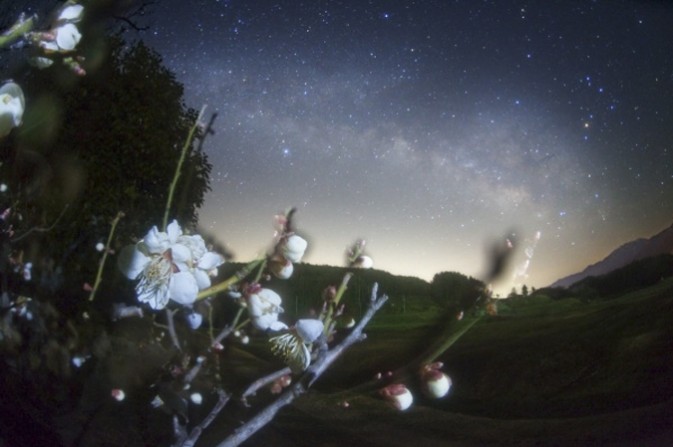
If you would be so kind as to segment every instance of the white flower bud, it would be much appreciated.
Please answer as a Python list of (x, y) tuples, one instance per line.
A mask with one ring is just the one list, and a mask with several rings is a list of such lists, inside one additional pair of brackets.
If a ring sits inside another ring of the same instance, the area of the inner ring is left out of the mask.
[(362, 256), (358, 257), (353, 266), (358, 268), (367, 269), (372, 268), (374, 263), (372, 258), (368, 256)]
[(423, 366), (420, 371), (423, 392), (430, 398), (440, 398), (445, 396), (450, 390), (452, 383), (451, 379), (444, 373), (440, 370), (443, 366), (443, 362), (434, 362)]
[(392, 384), (380, 390), (379, 393), (385, 398), (398, 410), (403, 411), (409, 408), (413, 402), (413, 396), (409, 390), (408, 390), (404, 384)]
[(282, 249), (282, 253), (285, 258), (290, 261), (294, 263), (300, 262), (304, 254), (308, 244), (306, 240), (297, 235), (292, 235), (286, 240), (284, 245)]
[(291, 277), (293, 273), (294, 267), (291, 261), (287, 260), (277, 261), (273, 260), (269, 265), (269, 269), (278, 279), (287, 279)]
[(203, 399), (201, 394), (196, 392), (190, 395), (190, 399), (195, 405), (199, 405), (202, 403)]
[(451, 379), (445, 374), (441, 372), (435, 371), (439, 374), (428, 376), (423, 383), (423, 390), (428, 397), (433, 398), (441, 398), (447, 395), (451, 387), (452, 383)]
[(111, 396), (118, 401), (123, 401), (125, 398), (125, 393), (122, 389), (116, 388), (111, 390)]
[(11, 129), (20, 125), (22, 121), (25, 105), (25, 99), (21, 88), (13, 82), (9, 82), (0, 87), (0, 139), (10, 133)]
[(190, 312), (186, 317), (188, 325), (189, 325), (191, 329), (195, 330), (199, 328), (201, 325), (203, 321), (203, 317), (200, 313), (196, 312)]

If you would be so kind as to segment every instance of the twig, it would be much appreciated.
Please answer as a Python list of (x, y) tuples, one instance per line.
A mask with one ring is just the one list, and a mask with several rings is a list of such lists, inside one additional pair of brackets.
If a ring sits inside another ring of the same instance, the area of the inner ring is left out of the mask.
[(173, 179), (170, 186), (163, 222), (163, 231), (165, 231), (168, 224), (168, 218), (172, 204), (175, 191), (178, 181), (181, 175), (181, 170), (194, 137), (196, 131), (201, 125), (200, 121), (205, 111), (205, 105), (204, 105), (198, 115), (193, 125), (190, 129), (187, 137), (183, 146)]
[[(307, 370), (297, 382), (289, 387), (272, 403), (266, 407), (245, 424), (234, 431), (235, 432), (216, 446), (219, 447), (233, 447), (239, 445), (271, 421), (280, 409), (294, 401), (294, 399), (305, 393), (320, 376), (346, 349), (356, 342), (365, 339), (366, 335), (362, 332), (364, 328), (375, 314), (388, 299), (386, 295), (377, 298), (377, 284), (373, 285), (370, 304), (365, 314), (349, 335), (338, 345), (329, 351), (325, 350), (319, 354), (317, 359)], [(323, 335), (322, 348), (326, 348)]]
[(32, 30), (37, 20), (37, 16), (33, 15), (27, 18), (22, 14), (12, 27), (1, 35), (0, 36), (0, 48), (6, 47), (16, 40), (22, 38), (24, 35)]
[(166, 314), (168, 330), (172, 341), (174, 346), (181, 352), (181, 348), (175, 329), (174, 318), (174, 314), (178, 310), (171, 310), (168, 308), (166, 308)]
[(284, 376), (292, 374), (290, 367), (285, 367), (266, 376), (262, 377), (258, 379), (248, 386), (248, 387), (244, 392), (241, 397), (242, 400), (246, 400), (248, 396), (254, 395), (257, 391), (263, 387)]
[(12, 237), (12, 242), (15, 243), (20, 240), (26, 237), (33, 232), (48, 232), (52, 230), (56, 226), (67, 210), (70, 204), (66, 204), (61, 212), (54, 222), (48, 227), (35, 227), (31, 228), (24, 233), (13, 238)]
[(228, 402), (230, 397), (230, 395), (220, 389), (217, 390), (218, 396), (218, 401), (208, 415), (195, 427), (194, 427), (189, 435), (182, 443), (177, 445), (176, 447), (193, 447), (198, 439), (206, 428), (208, 427)]
[(106, 244), (104, 248), (103, 254), (100, 260), (97, 273), (94, 284), (89, 297), (89, 301), (93, 301), (96, 293), (102, 280), (102, 276), (104, 267), (106, 262), (108, 253), (110, 252), (110, 248), (115, 230), (117, 225), (119, 221), (124, 215), (124, 213), (120, 211), (112, 221), (111, 227)]

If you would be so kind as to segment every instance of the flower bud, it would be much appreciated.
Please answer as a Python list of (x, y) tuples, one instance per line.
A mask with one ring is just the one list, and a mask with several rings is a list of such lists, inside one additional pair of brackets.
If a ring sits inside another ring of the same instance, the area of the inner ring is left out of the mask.
[(424, 365), (421, 369), (421, 375), (422, 387), (424, 394), (431, 398), (442, 398), (448, 393), (452, 385), (451, 379), (444, 373), (440, 370), (443, 365), (440, 361), (435, 363)]
[(202, 395), (200, 393), (196, 392), (190, 395), (190, 399), (195, 405), (199, 405), (202, 403), (203, 399)]
[(282, 248), (282, 255), (288, 260), (294, 263), (300, 262), (304, 254), (308, 244), (306, 240), (297, 235), (291, 235), (285, 242)]
[(293, 273), (294, 267), (291, 261), (283, 259), (284, 260), (272, 260), (269, 264), (269, 269), (273, 274), (275, 276), (280, 279), (287, 279), (291, 277)]
[(188, 325), (189, 325), (192, 330), (194, 330), (198, 329), (201, 325), (203, 321), (203, 317), (200, 313), (196, 312), (190, 312), (186, 317)]
[(353, 266), (353, 267), (365, 269), (368, 269), (373, 267), (373, 260), (371, 257), (363, 255), (364, 256), (360, 256), (354, 261)]
[(125, 393), (122, 389), (116, 388), (111, 390), (111, 396), (118, 401), (123, 401), (125, 398)]
[(409, 408), (413, 402), (413, 396), (404, 384), (395, 383), (379, 390), (379, 394), (389, 401), (397, 410), (403, 411)]

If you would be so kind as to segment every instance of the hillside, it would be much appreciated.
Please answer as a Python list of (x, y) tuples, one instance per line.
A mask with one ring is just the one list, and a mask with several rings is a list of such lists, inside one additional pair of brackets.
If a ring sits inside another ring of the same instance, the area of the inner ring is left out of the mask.
[(628, 264), (635, 261), (660, 254), (669, 253), (673, 253), (673, 224), (671, 226), (657, 234), (649, 238), (640, 238), (622, 245), (612, 252), (602, 260), (585, 268), (580, 272), (567, 276), (556, 281), (548, 287), (568, 287), (587, 277), (603, 275)]
[[(340, 444), (375, 446), (435, 445), (481, 446), (604, 445), (625, 447), (633, 445), (668, 446), (673, 440), (673, 359), (669, 354), (673, 335), (673, 278), (654, 286), (629, 293), (615, 299), (587, 304), (572, 299), (559, 301), (533, 297), (502, 301), (500, 315), (483, 319), (441, 358), (453, 380), (452, 392), (442, 401), (429, 401), (418, 394), (413, 408), (404, 413), (396, 413), (375, 396), (376, 387), (353, 394), (335, 387), (350, 377), (354, 386), (383, 368), (395, 369), (409, 352), (421, 352), (428, 344), (427, 336), (438, 323), (438, 315), (407, 314), (408, 321), (426, 321), (426, 329), (404, 330), (405, 322), (399, 321), (396, 331), (387, 325), (374, 326), (368, 331), (369, 339), (354, 348), (317, 387), (318, 391), (284, 412), (247, 445), (307, 446)], [(338, 404), (345, 400), (350, 404), (346, 410)]]

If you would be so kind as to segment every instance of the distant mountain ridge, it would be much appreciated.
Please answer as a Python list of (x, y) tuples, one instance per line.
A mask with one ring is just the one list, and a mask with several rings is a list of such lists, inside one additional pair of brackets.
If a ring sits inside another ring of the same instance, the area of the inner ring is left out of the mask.
[(671, 226), (657, 234), (649, 238), (640, 238), (624, 244), (616, 249), (602, 260), (585, 268), (583, 271), (562, 278), (553, 283), (550, 287), (568, 287), (577, 282), (591, 276), (600, 276), (638, 260), (657, 255), (667, 253), (673, 253), (673, 224)]

